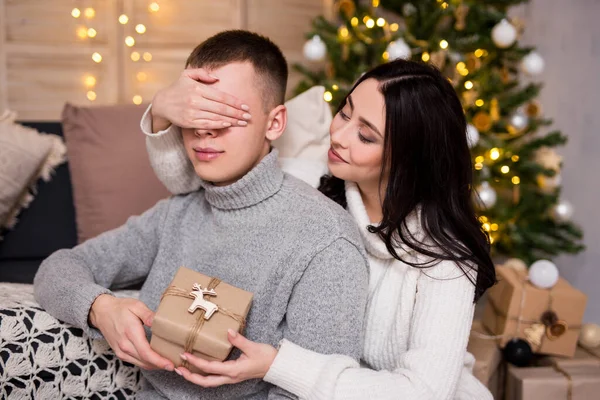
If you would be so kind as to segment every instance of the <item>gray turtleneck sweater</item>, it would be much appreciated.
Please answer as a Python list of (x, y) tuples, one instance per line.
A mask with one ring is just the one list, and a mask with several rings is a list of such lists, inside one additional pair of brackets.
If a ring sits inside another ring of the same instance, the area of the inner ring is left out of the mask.
[[(363, 320), (368, 286), (367, 263), (357, 228), (347, 212), (304, 183), (283, 173), (277, 165), (277, 151), (273, 150), (256, 167), (236, 183), (221, 188), (202, 182), (202, 188), (190, 194), (163, 200), (140, 216), (132, 217), (121, 227), (105, 233), (70, 250), (59, 250), (43, 262), (34, 282), (36, 299), (52, 315), (85, 330), (91, 337), (100, 337), (100, 333), (88, 325), (89, 310), (96, 297), (115, 288), (144, 281), (139, 298), (152, 310), (156, 310), (162, 293), (180, 266), (185, 266), (254, 293), (253, 303), (245, 333), (250, 340), (276, 345), (285, 338), (305, 348), (326, 354), (346, 354), (358, 360), (362, 349)], [(138, 395), (138, 399), (275, 399), (296, 397), (261, 380), (254, 380), (207, 390), (188, 382), (174, 372), (162, 371), (143, 371), (149, 385)]]

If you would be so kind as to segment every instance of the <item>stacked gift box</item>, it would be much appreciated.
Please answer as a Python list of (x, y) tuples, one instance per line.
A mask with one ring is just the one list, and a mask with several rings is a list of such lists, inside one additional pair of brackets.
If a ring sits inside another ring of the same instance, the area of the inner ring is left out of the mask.
[[(594, 341), (594, 347), (578, 347), (587, 297), (560, 277), (551, 287), (541, 288), (531, 283), (526, 270), (499, 266), (497, 270), (498, 284), (490, 289), (482, 321), (474, 322), (468, 349), (475, 357), (474, 375), (490, 389), (495, 399), (517, 400), (600, 399), (600, 349)], [(595, 324), (594, 336), (600, 335), (600, 328)]]

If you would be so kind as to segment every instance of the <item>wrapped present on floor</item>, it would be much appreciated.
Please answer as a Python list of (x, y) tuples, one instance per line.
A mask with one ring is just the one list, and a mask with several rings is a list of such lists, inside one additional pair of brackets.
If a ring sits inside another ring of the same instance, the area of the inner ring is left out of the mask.
[(253, 294), (184, 267), (180, 267), (170, 285), (163, 294), (152, 324), (151, 346), (157, 353), (174, 362), (176, 367), (183, 366), (194, 372), (200, 372), (179, 357), (181, 353), (187, 352), (207, 360), (223, 361), (228, 357), (232, 349), (227, 337), (228, 328), (241, 333), (245, 326), (245, 321), (251, 305)]
[(570, 357), (574, 355), (585, 309), (587, 298), (585, 294), (575, 289), (562, 278), (550, 289), (542, 289), (533, 285), (528, 281), (526, 272), (503, 267), (496, 267), (498, 283), (488, 291), (488, 299), (482, 321), (484, 326), (494, 335), (500, 336), (498, 343), (500, 347), (504, 347), (508, 341), (514, 338), (520, 338), (527, 341), (535, 353)]
[(485, 329), (480, 321), (474, 321), (472, 327), (467, 350), (470, 353), (475, 357), (475, 362), (473, 370), (473, 375), (488, 388), (493, 395), (495, 399), (501, 398), (505, 381), (505, 369), (503, 365), (502, 354), (495, 340), (491, 340), (487, 337), (490, 333)]
[(557, 366), (520, 368), (509, 365), (505, 400), (532, 400), (536, 399), (551, 400), (588, 400), (600, 398), (600, 368), (596, 366)]
[(578, 346), (573, 357), (550, 356), (539, 359), (537, 363), (538, 365), (549, 366), (556, 364), (562, 367), (574, 367), (595, 366), (600, 370), (600, 348), (592, 349), (588, 349), (581, 346)]

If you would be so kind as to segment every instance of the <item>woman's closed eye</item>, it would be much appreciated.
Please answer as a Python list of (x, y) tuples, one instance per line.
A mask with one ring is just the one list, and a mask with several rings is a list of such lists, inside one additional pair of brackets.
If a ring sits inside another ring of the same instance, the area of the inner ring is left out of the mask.
[(343, 119), (347, 121), (350, 120), (350, 116), (343, 112), (345, 111), (341, 110), (340, 109), (339, 113), (342, 118)]
[(358, 134), (358, 136), (360, 141), (366, 144), (373, 143), (375, 141), (369, 138), (364, 136), (359, 129)]

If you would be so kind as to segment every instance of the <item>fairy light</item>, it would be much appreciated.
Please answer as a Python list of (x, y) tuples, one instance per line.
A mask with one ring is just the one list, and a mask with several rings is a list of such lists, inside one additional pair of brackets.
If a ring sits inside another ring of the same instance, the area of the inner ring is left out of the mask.
[(389, 52), (385, 51), (384, 51), (382, 55), (383, 60), (388, 61), (389, 59)]
[(379, 6), (380, 2), (380, 0), (372, 0), (372, 6), (376, 8)]
[(390, 29), (393, 33), (394, 32), (398, 31), (399, 28), (399, 24), (395, 23), (393, 23), (390, 25)]
[(518, 155), (513, 155), (511, 158), (512, 161), (514, 162), (518, 162), (520, 158)]
[(136, 25), (135, 29), (138, 34), (144, 34), (146, 32), (146, 28), (145, 25), (141, 24), (137, 24), (139, 25)]
[(96, 100), (97, 96), (95, 92), (93, 91), (88, 91), (86, 95), (86, 96), (88, 99), (88, 100), (92, 101)]
[(79, 8), (74, 8), (71, 12), (72, 17), (77, 18), (79, 18), (81, 16), (81, 12)]
[(338, 33), (341, 39), (345, 39), (348, 38), (349, 34), (347, 27), (343, 26), (341, 26), (338, 31)]
[(378, 18), (376, 22), (376, 23), (378, 27), (384, 27), (386, 22), (384, 18)]
[(97, 31), (95, 29), (91, 28), (89, 28), (86, 33), (88, 37), (92, 38), (96, 37), (97, 33)]
[(92, 55), (92, 60), (97, 63), (100, 63), (102, 61), (102, 57), (100, 53), (96, 52), (95, 51)]
[(156, 2), (154, 2), (150, 4), (149, 7), (148, 6), (150, 12), (158, 12), (160, 8), (159, 4)]
[(135, 95), (132, 100), (134, 104), (139, 105), (141, 104), (143, 100), (141, 95)]
[(478, 99), (475, 101), (475, 105), (479, 107), (482, 107), (484, 105), (484, 101), (482, 99)]
[(475, 57), (479, 58), (483, 56), (484, 54), (484, 50), (480, 49), (478, 49), (474, 51), (474, 53)]
[(485, 231), (489, 232), (491, 228), (490, 224), (486, 222), (486, 224), (485, 222), (482, 226)]
[(326, 91), (323, 96), (325, 101), (328, 102), (330, 102), (333, 98), (333, 96), (331, 92), (327, 91)]
[(141, 82), (143, 82), (147, 80), (147, 74), (144, 72), (138, 72), (136, 76), (137, 80)]
[(493, 160), (497, 160), (500, 156), (500, 152), (498, 148), (492, 148), (490, 151), (490, 158)]
[(488, 222), (488, 218), (487, 217), (482, 215), (482, 216), (479, 217), (479, 221), (482, 223), (484, 223)]
[(485, 159), (484, 158), (483, 156), (478, 156), (475, 158), (475, 162), (478, 163), (483, 163)]
[(464, 83), (464, 87), (468, 90), (472, 89), (474, 85), (472, 81), (467, 81)]
[(146, 62), (150, 62), (152, 59), (152, 54), (148, 52), (144, 52), (143, 54), (143, 58)]
[(491, 226), (490, 225), (492, 231), (498, 231), (499, 227), (500, 226), (496, 223), (492, 223)]
[(353, 17), (351, 20), (351, 25), (355, 27), (358, 26), (359, 22), (358, 18), (357, 17)]
[(362, 20), (364, 24), (365, 23), (366, 24), (371, 18), (368, 16), (364, 16)]
[(125, 14), (123, 14), (119, 16), (118, 20), (120, 24), (124, 25), (128, 23), (129, 21), (129, 17)]
[(333, 84), (332, 87), (332, 89), (336, 91), (339, 90), (339, 86), (337, 84)]
[(92, 8), (87, 8), (84, 10), (84, 14), (86, 18), (91, 19), (95, 17), (95, 10)]
[(474, 166), (475, 169), (478, 170), (482, 170), (483, 168), (483, 163), (476, 163)]
[(441, 5), (442, 9), (447, 9), (449, 5), (448, 4), (447, 2), (443, 2)]
[(89, 88), (93, 88), (96, 84), (97, 81), (95, 77), (91, 75), (86, 75), (88, 76), (84, 77), (84, 82), (85, 86)]
[(439, 44), (440, 48), (445, 49), (447, 49), (449, 44), (448, 43), (446, 40), (441, 40)]
[(140, 60), (141, 57), (139, 52), (133, 51), (130, 56), (132, 61), (136, 62)]
[(86, 39), (88, 36), (88, 30), (84, 27), (79, 27), (76, 32), (78, 37), (81, 39)]
[(428, 52), (424, 52), (422, 55), (422, 61), (427, 62), (430, 60), (430, 56)]
[(514, 185), (516, 185), (520, 184), (520, 178), (518, 176), (514, 176), (511, 180)]
[(365, 24), (369, 29), (374, 27), (375, 25), (375, 21), (373, 19), (369, 18)]
[(510, 167), (506, 165), (505, 165), (501, 167), (501, 171), (503, 174), (507, 174), (510, 170)]

